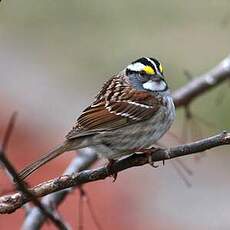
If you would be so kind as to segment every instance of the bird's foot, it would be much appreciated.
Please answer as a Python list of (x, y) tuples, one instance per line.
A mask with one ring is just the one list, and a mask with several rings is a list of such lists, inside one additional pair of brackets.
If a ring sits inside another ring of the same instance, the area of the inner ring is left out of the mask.
[[(136, 152), (140, 152), (146, 155), (147, 156), (149, 165), (150, 165), (155, 168), (158, 168), (159, 166), (160, 165), (156, 165), (154, 161), (152, 159), (152, 154), (158, 149), (154, 147), (152, 147), (148, 149), (146, 148), (140, 148), (135, 150)], [(165, 161), (163, 159), (163, 165), (165, 165)]]
[(112, 176), (113, 178), (113, 182), (115, 182), (117, 178), (118, 173), (112, 173), (111, 170), (112, 172), (112, 168), (113, 164), (117, 161), (113, 159), (109, 159), (109, 162), (106, 167), (108, 175)]

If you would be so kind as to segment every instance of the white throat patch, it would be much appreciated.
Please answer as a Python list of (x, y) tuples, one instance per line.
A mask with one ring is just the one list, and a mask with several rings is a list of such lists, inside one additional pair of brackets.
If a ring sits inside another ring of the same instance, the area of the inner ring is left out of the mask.
[(143, 84), (143, 88), (147, 90), (154, 91), (162, 91), (166, 89), (166, 87), (167, 87), (165, 82), (163, 81), (155, 82), (157, 81), (148, 80), (150, 81), (148, 81)]

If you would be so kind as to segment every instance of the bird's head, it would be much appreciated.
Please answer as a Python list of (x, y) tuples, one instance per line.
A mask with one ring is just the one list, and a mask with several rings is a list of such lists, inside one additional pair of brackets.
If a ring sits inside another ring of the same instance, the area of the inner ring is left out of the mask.
[(156, 92), (162, 92), (167, 90), (168, 88), (167, 84), (165, 80), (163, 72), (163, 68), (161, 64), (157, 59), (148, 57), (143, 57), (134, 61), (125, 68), (125, 72), (133, 86), (139, 89), (142, 87), (142, 89), (149, 91)]

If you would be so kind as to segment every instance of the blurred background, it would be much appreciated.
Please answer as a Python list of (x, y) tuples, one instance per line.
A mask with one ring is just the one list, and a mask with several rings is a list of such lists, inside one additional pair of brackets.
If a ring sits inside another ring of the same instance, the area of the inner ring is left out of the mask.
[[(39, 1), (31, 0), (11, 1), (3, 0), (0, 4), (0, 132), (1, 139), (9, 117), (14, 110), (19, 112), (16, 128), (7, 154), (16, 167), (20, 169), (63, 140), (64, 136), (71, 128), (74, 121), (97, 93), (103, 82), (140, 56), (148, 56), (157, 57), (163, 64), (170, 87), (174, 90), (185, 84), (189, 80), (183, 72), (188, 71), (190, 75), (195, 77), (213, 67), (230, 53), (230, 2), (226, 0), (183, 1), (179, 0), (155, 0), (79, 1), (75, 0), (63, 1), (59, 0)], [(229, 149), (222, 147), (205, 153), (205, 157), (190, 157), (182, 158), (183, 164), (167, 162), (165, 166), (154, 169), (149, 166), (133, 168), (119, 174), (117, 181), (113, 184), (111, 178), (83, 186), (90, 197), (98, 219), (104, 229), (179, 229), (230, 229), (230, 204), (230, 186)], [(230, 98), (229, 86), (225, 84), (204, 95), (193, 103), (191, 109), (194, 114), (193, 121), (184, 123), (184, 109), (177, 110), (177, 119), (171, 131), (181, 140), (188, 141), (216, 133), (221, 130), (230, 128), (229, 119), (230, 113), (229, 102)], [(32, 185), (61, 174), (74, 156), (74, 153), (67, 153), (42, 168), (27, 181)], [(59, 208), (61, 215), (76, 229), (78, 218), (78, 209), (79, 193), (76, 189)], [(24, 209), (19, 209), (13, 215), (0, 215), (0, 229), (19, 229), (25, 216)], [(2, 170), (0, 178), (0, 191), (3, 195), (14, 188)], [(96, 229), (86, 207), (84, 229)], [(178, 144), (173, 137), (167, 134), (163, 145), (170, 146)], [(191, 185), (187, 186), (178, 175), (178, 166)], [(185, 164), (194, 175), (187, 175), (183, 169)], [(51, 224), (46, 224), (42, 229), (55, 229)]]

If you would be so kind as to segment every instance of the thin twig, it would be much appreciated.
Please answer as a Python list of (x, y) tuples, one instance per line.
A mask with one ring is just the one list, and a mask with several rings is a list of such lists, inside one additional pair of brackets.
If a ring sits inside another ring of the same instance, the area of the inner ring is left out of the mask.
[(78, 230), (83, 230), (84, 224), (84, 190), (80, 187), (82, 186), (79, 186), (80, 196), (78, 207)]
[(176, 162), (172, 161), (172, 164), (177, 173), (182, 180), (185, 184), (187, 187), (191, 187), (192, 185), (188, 179), (184, 174), (180, 168), (180, 167), (177, 166)]
[(1, 154), (5, 155), (4, 154), (4, 153), (6, 150), (11, 136), (15, 123), (17, 115), (17, 114), (18, 113), (14, 112), (11, 117), (7, 126), (7, 128), (5, 134), (3, 138), (2, 148), (1, 150)]
[(97, 218), (94, 210), (93, 207), (91, 200), (88, 194), (86, 192), (85, 194), (86, 200), (89, 211), (95, 225), (97, 230), (101, 230), (103, 229)]

